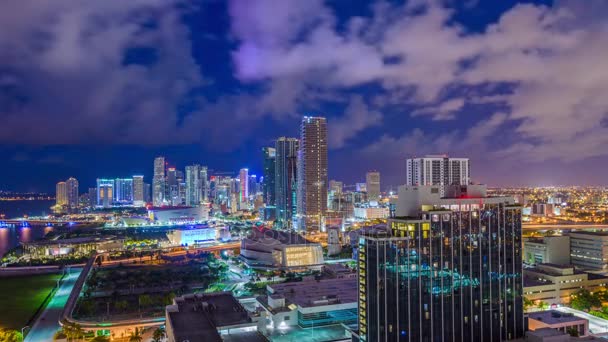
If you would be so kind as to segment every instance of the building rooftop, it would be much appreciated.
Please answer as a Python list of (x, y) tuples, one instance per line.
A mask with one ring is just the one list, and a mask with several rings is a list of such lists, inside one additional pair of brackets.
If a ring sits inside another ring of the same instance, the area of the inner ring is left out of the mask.
[(583, 318), (581, 318), (568, 313), (563, 313), (559, 311), (555, 310), (549, 310), (545, 311), (542, 311), (530, 313), (527, 316), (531, 319), (537, 320), (550, 325), (581, 321), (587, 321)]
[(217, 330), (223, 327), (253, 323), (244, 307), (236, 300), (230, 292), (219, 292), (217, 293), (188, 295), (174, 299), (175, 305), (167, 307), (167, 313), (172, 325), (176, 341), (204, 342), (223, 341)]
[(267, 287), (271, 295), (282, 295), (286, 300), (286, 306), (292, 303), (304, 308), (309, 307), (337, 304), (357, 303), (358, 299), (358, 284), (356, 278), (348, 279), (327, 279), (323, 280), (285, 283), (268, 285)]
[(271, 242), (275, 241), (281, 244), (288, 245), (295, 245), (310, 244), (312, 243), (296, 232), (275, 230), (262, 227), (258, 228), (251, 229), (251, 234), (247, 239), (258, 241)]
[(604, 237), (608, 237), (608, 232), (604, 231), (597, 232), (579, 231), (575, 231), (577, 232), (571, 232), (570, 234), (584, 235), (599, 236)]

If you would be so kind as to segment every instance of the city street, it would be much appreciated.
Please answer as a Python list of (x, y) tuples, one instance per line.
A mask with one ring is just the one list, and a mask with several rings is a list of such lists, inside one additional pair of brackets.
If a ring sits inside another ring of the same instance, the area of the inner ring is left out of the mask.
[(64, 278), (59, 288), (55, 293), (38, 319), (34, 324), (32, 328), (25, 338), (25, 342), (52, 341), (54, 333), (60, 329), (59, 320), (62, 312), (65, 306), (69, 296), (81, 272), (82, 268), (72, 268)]
[(577, 310), (567, 307), (560, 307), (556, 309), (562, 312), (575, 314), (575, 316), (587, 319), (589, 322), (589, 327), (590, 333), (595, 334), (599, 334), (608, 332), (608, 320), (603, 319), (589, 314), (582, 311)]

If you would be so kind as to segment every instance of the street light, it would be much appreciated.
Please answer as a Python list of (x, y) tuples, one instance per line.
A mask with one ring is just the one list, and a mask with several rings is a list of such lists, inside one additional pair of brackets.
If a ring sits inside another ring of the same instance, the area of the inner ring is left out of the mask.
[(29, 326), (26, 326), (21, 329), (21, 334), (22, 340), (23, 342), (25, 338), (24, 334), (24, 330), (27, 328), (29, 328)]

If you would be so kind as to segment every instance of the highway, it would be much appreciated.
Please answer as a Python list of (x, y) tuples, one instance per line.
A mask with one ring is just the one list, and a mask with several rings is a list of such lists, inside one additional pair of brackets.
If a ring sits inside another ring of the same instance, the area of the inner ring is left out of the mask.
[(82, 270), (81, 268), (72, 268), (62, 281), (59, 288), (49, 302), (44, 310), (39, 317), (26, 337), (24, 342), (52, 341), (54, 333), (60, 329), (59, 321), (64, 307), (77, 280)]
[(567, 307), (560, 307), (556, 309), (562, 312), (571, 313), (578, 317), (586, 318), (589, 322), (589, 327), (590, 333), (595, 334), (600, 334), (608, 332), (608, 320), (603, 319), (589, 314), (582, 311), (577, 310)]
[(606, 224), (583, 223), (579, 224), (525, 224), (521, 225), (523, 230), (563, 230), (592, 229), (608, 229), (608, 225)]

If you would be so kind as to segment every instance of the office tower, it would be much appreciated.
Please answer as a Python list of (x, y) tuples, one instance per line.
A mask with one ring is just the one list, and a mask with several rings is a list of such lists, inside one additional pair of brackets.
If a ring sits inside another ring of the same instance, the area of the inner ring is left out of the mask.
[(199, 205), (201, 201), (201, 197), (200, 174), (200, 165), (192, 165), (190, 166), (186, 166), (185, 171), (186, 169), (186, 205), (191, 206), (195, 206)]
[(366, 183), (367, 195), (368, 201), (378, 201), (380, 198), (380, 173), (376, 171), (371, 171), (366, 173)]
[(167, 201), (172, 205), (176, 205), (179, 201), (178, 182), (177, 175), (177, 171), (175, 167), (168, 167), (166, 170), (166, 184), (165, 197)]
[(522, 266), (521, 207), (510, 197), (486, 197), (484, 186), (450, 187), (443, 198), (439, 193), (440, 186), (402, 186), (399, 190), (398, 215), (403, 217), (389, 219), (387, 229), (368, 230), (359, 238), (359, 332), (361, 341), (498, 341), (522, 338), (524, 333)]
[(114, 180), (110, 179), (97, 179), (97, 205), (107, 209), (113, 205), (114, 191)]
[(357, 192), (367, 193), (367, 188), (366, 183), (356, 183), (355, 188)]
[(133, 179), (131, 178), (121, 179), (123, 178), (116, 178), (114, 181), (114, 190), (113, 205), (126, 205), (133, 204)]
[(209, 199), (209, 187), (208, 172), (208, 168), (205, 166), (201, 166), (199, 170), (199, 176), (200, 198), (200, 202), (207, 202)]
[(282, 137), (276, 141), (275, 146), (276, 155), (275, 160), (275, 190), (276, 216), (278, 225), (282, 227), (291, 227), (292, 221), (296, 214), (296, 200), (295, 195), (297, 187), (297, 157), (299, 145), (298, 139)]
[(67, 206), (68, 202), (67, 183), (62, 181), (63, 182), (58, 182), (56, 185), (56, 205), (59, 206)]
[(246, 203), (248, 202), (249, 192), (249, 180), (248, 169), (244, 168), (242, 169), (241, 169), (239, 173), (240, 191), (240, 199), (241, 203)]
[(152, 201), (152, 188), (150, 183), (144, 183), (144, 202), (147, 203), (151, 203)]
[(153, 203), (154, 206), (160, 206), (164, 204), (165, 198), (165, 188), (166, 184), (165, 173), (165, 157), (157, 157), (154, 161), (154, 169), (152, 189)]
[(145, 202), (144, 197), (144, 185), (143, 176), (139, 175), (136, 175), (132, 177), (133, 190), (133, 205), (139, 207), (144, 206)]
[(271, 206), (275, 206), (275, 175), (276, 153), (276, 149), (271, 147), (263, 147), (264, 162), (263, 160), (264, 171), (263, 194), (264, 201), (266, 205)]
[(333, 192), (336, 195), (342, 194), (343, 190), (343, 182), (334, 180), (330, 180), (329, 183), (329, 190)]
[(249, 196), (250, 198), (254, 198), (257, 194), (258, 190), (258, 186), (257, 175), (249, 175), (249, 182), (248, 186)]
[(445, 192), (445, 189), (450, 185), (466, 185), (470, 183), (470, 164), (468, 158), (452, 158), (446, 155), (428, 155), (422, 158), (415, 158), (407, 159), (406, 165), (407, 167), (407, 185), (439, 185), (442, 196)]
[(97, 188), (89, 188), (88, 191), (88, 196), (89, 200), (88, 205), (90, 208), (93, 208), (97, 206)]
[(327, 209), (327, 192), (328, 180), (327, 169), (328, 165), (327, 156), (327, 126), (326, 119), (322, 117), (304, 117), (301, 124), (301, 131), (300, 148), (298, 154), (298, 192), (297, 201), (299, 228), (305, 230), (321, 230), (322, 221)]

